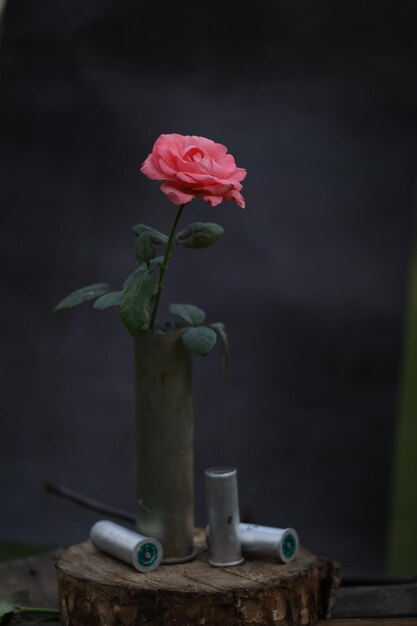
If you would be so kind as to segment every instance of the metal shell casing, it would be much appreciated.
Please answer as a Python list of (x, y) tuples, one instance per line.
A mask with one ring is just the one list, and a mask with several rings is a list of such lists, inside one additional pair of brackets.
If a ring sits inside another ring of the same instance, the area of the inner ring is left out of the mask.
[(122, 561), (131, 565), (140, 572), (149, 572), (157, 568), (161, 561), (163, 554), (162, 547), (158, 540), (144, 536), (110, 521), (100, 521), (95, 523), (90, 532), (90, 538), (95, 547), (108, 554)]
[(172, 329), (165, 331), (140, 330), (134, 341), (135, 353), (136, 472), (137, 517), (136, 530), (141, 534), (158, 539), (164, 547), (164, 563), (179, 563), (193, 559), (196, 554), (193, 543), (194, 513), (194, 466), (192, 380), (192, 356), (181, 340), (182, 329)]
[(209, 539), (209, 564), (215, 567), (227, 567), (241, 564), (243, 560), (239, 535), (239, 509), (237, 479), (237, 472), (235, 468), (221, 467), (214, 467), (205, 470), (205, 476)]
[(251, 524), (239, 524), (239, 534), (243, 553), (259, 558), (264, 558), (278, 560), (284, 563), (289, 563), (294, 559), (297, 553), (299, 545), (298, 533), (293, 528), (287, 528), (283, 529)]

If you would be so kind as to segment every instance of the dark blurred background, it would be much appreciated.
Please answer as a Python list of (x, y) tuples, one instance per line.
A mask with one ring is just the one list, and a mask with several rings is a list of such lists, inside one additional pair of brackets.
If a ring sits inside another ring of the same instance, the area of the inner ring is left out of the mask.
[(417, 69), (417, 6), (415, 2), (265, 1), (246, 4), (230, 0), (207, 3), (91, 0), (8, 0), (3, 17), (1, 39), (0, 160), (2, 305), (0, 309), (2, 358), (0, 466), (0, 542), (53, 546), (82, 541), (98, 516), (44, 492), (44, 479), (61, 482), (91, 496), (133, 510), (134, 482), (132, 344), (116, 310), (99, 313), (88, 305), (52, 317), (53, 306), (71, 290), (102, 280), (117, 289), (135, 266), (131, 226), (140, 221), (167, 231), (175, 208), (138, 170), (160, 132), (204, 135), (227, 145), (248, 175), (244, 188), (247, 209), (226, 202), (213, 209), (201, 200), (192, 202), (183, 221), (216, 221), (226, 229), (218, 245), (202, 251), (178, 250), (170, 267), (161, 311), (171, 302), (191, 302), (205, 309), (211, 321), (224, 320), (229, 331), (231, 357), (229, 377), (221, 377), (221, 348), (205, 358), (195, 358), (195, 397), (197, 524), (205, 524), (203, 469), (209, 465), (228, 464), (238, 467), (242, 515), (252, 522), (297, 528), (307, 549), (340, 560), (344, 575), (377, 575), (383, 572), (409, 263), (412, 239), (416, 143)]

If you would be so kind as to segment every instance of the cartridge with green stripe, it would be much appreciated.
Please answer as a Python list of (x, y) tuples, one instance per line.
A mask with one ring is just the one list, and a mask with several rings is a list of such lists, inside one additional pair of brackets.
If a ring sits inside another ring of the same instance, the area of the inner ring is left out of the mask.
[(90, 538), (95, 547), (108, 554), (122, 561), (131, 565), (140, 572), (144, 573), (152, 571), (160, 564), (163, 554), (162, 547), (158, 540), (154, 538), (146, 537), (110, 521), (103, 520), (96, 523), (92, 528), (90, 534)]
[(239, 526), (239, 535), (242, 551), (245, 555), (249, 555), (256, 558), (264, 558), (277, 560), (283, 563), (290, 563), (296, 556), (299, 545), (298, 533), (293, 528), (285, 528), (285, 529), (241, 523)]

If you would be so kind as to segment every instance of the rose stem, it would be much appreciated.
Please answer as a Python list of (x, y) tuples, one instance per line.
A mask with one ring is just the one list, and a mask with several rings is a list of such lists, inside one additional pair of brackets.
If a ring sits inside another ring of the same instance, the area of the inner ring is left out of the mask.
[(153, 330), (155, 326), (157, 312), (160, 298), (163, 287), (163, 281), (166, 270), (171, 256), (171, 252), (175, 233), (184, 208), (187, 205), (183, 204), (179, 206), (179, 207), (176, 215), (172, 224), (168, 240), (165, 251), (164, 257), (160, 268), (160, 272), (157, 292), (154, 306), (151, 318), (149, 325), (149, 329)]

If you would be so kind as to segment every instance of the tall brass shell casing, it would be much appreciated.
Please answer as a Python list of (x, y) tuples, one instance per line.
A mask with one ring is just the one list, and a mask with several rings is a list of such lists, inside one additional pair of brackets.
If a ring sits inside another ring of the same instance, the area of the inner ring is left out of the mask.
[(181, 340), (181, 329), (171, 329), (167, 331), (157, 330), (153, 332), (146, 330), (140, 331), (135, 340), (135, 393), (136, 415), (136, 447), (137, 529), (139, 533), (158, 539), (163, 546), (164, 554), (163, 562), (180, 562), (192, 559), (195, 555), (193, 546), (194, 500), (192, 369), (192, 356)]

